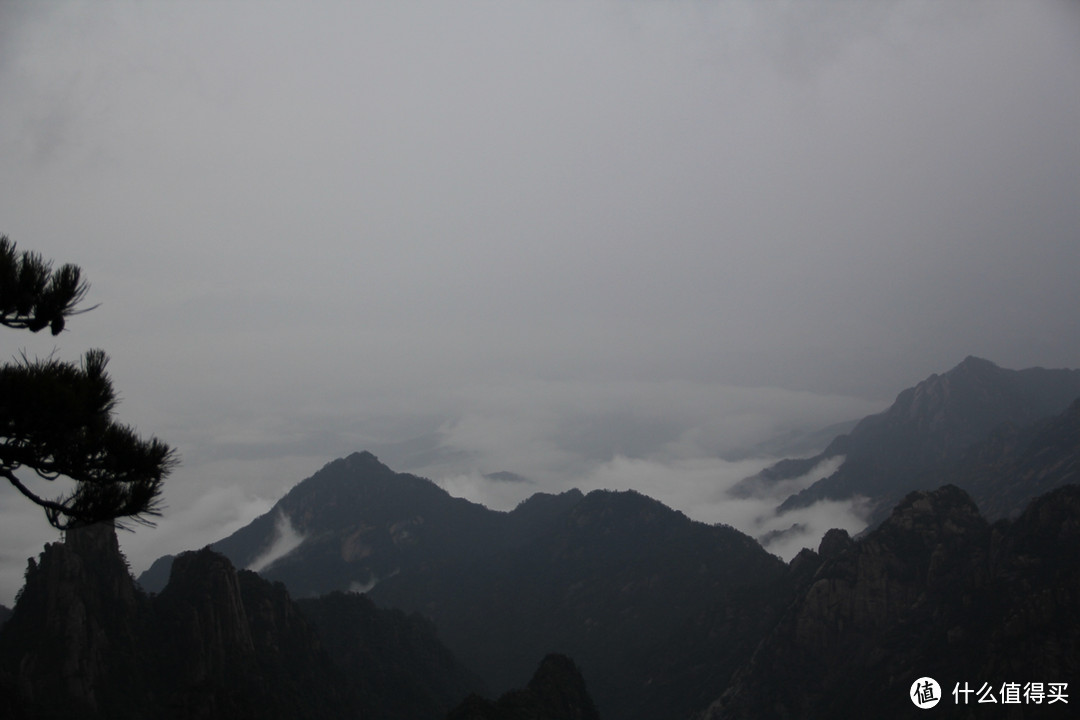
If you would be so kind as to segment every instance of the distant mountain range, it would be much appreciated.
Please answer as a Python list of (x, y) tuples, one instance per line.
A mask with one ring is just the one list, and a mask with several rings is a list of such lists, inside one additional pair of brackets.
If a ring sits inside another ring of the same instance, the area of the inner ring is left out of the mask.
[[(329, 464), (289, 492), (266, 516), (211, 547), (241, 566), (253, 563), (277, 543), (282, 516), (304, 540), (300, 546), (261, 570), (265, 578), (283, 582), (295, 597), (308, 597), (335, 590), (364, 588), (377, 603), (430, 617), (447, 646), (497, 693), (525, 685), (539, 659), (552, 652), (567, 654), (580, 664), (600, 713), (613, 718), (683, 717), (720, 692), (771, 616), (745, 613), (745, 607), (764, 608), (785, 581), (785, 564), (735, 529), (698, 523), (652, 499), (633, 492), (537, 494), (511, 512), (497, 512), (451, 496), (428, 480), (393, 472), (369, 453), (358, 453)], [(156, 592), (169, 560), (163, 560), (139, 579), (144, 588)]]
[[(943, 375), (936, 374), (901, 392), (887, 411), (864, 418), (849, 433), (837, 436), (819, 455), (782, 461), (737, 485), (737, 494), (759, 494), (770, 486), (804, 474), (826, 459), (844, 456), (842, 466), (786, 500), (777, 508), (780, 513), (824, 500), (845, 500), (860, 497), (869, 501), (870, 523), (877, 524), (909, 492), (952, 482), (967, 490), (991, 519), (1019, 513), (1029, 499), (1064, 482), (1076, 482), (1075, 443), (1071, 444), (1067, 428), (1076, 424), (1076, 414), (1050, 419), (1067, 411), (1080, 394), (1080, 370), (1004, 369), (985, 359), (970, 357)], [(1073, 454), (1072, 470), (1048, 468), (1048, 474), (1030, 482), (1012, 482), (1008, 464), (1022, 462), (1019, 455), (1034, 452), (1034, 444), (1058, 442), (1060, 452)], [(992, 487), (1003, 483), (986, 478), (989, 461), (999, 466), (1011, 488), (1004, 496)], [(1047, 424), (1041, 430), (1034, 427), (1040, 420)]]
[[(842, 467), (787, 502), (861, 494), (872, 500), (879, 523), (857, 540), (836, 529), (787, 564), (732, 527), (704, 525), (635, 492), (536, 494), (511, 512), (497, 512), (449, 495), (428, 480), (392, 471), (367, 452), (336, 460), (293, 488), (269, 513), (207, 549), (157, 561), (134, 585), (111, 536), (70, 533), (32, 565), (12, 616), (0, 631), (0, 717), (79, 707), (84, 717), (133, 717), (160, 705), (164, 718), (233, 716), (351, 718), (359, 707), (376, 717), (499, 718), (658, 720), (821, 717), (909, 717), (909, 685), (924, 674), (937, 678), (948, 693), (954, 683), (1068, 682), (1080, 667), (1080, 627), (1072, 616), (1080, 598), (1080, 489), (1075, 486), (1080, 443), (1080, 377), (1077, 371), (1007, 370), (970, 357), (957, 367), (903, 392), (889, 410), (863, 420), (816, 457), (786, 460), (742, 483), (743, 492), (804, 474), (825, 458), (846, 456)], [(934, 712), (943, 717), (975, 716), (948, 697)], [(233, 567), (261, 567), (259, 575)]]

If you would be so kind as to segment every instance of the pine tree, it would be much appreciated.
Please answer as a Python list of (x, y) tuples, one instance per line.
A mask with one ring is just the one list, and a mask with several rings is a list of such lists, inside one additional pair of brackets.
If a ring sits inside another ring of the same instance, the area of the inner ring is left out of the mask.
[[(30, 360), (25, 354), (0, 367), (0, 474), (25, 497), (42, 508), (50, 524), (62, 530), (108, 520), (152, 524), (151, 517), (160, 516), (162, 483), (177, 462), (174, 450), (156, 438), (141, 439), (134, 430), (113, 420), (117, 397), (106, 369), (108, 358), (103, 350), (88, 350), (79, 365), (51, 358)], [(94, 308), (77, 309), (90, 288), (77, 265), (66, 264), (56, 270), (37, 253), (17, 251), (16, 244), (0, 235), (0, 326), (38, 332), (48, 327), (54, 336), (62, 332), (67, 318)], [(73, 480), (74, 489), (51, 500), (31, 488), (61, 478)]]

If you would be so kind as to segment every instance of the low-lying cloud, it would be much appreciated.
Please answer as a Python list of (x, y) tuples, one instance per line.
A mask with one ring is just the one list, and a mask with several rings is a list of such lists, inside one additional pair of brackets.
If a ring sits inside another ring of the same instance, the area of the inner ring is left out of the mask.
[[(705, 457), (690, 458), (667, 461), (618, 456), (599, 464), (576, 482), (559, 483), (542, 489), (549, 492), (559, 492), (575, 487), (585, 492), (602, 489), (625, 491), (633, 490), (653, 498), (697, 521), (731, 526), (757, 539), (770, 552), (788, 561), (804, 547), (815, 549), (827, 529), (840, 528), (854, 534), (866, 527), (865, 510), (862, 501), (826, 501), (778, 515), (775, 508), (791, 494), (834, 471), (842, 462), (842, 458), (828, 459), (802, 477), (783, 482), (753, 497), (738, 496), (730, 492), (740, 481), (759, 472), (775, 460), (758, 458), (736, 461)], [(450, 493), (499, 510), (509, 510), (538, 490), (534, 483), (509, 483), (476, 474), (441, 477), (436, 482)]]
[(279, 510), (275, 522), (275, 534), (269, 547), (249, 564), (247, 569), (255, 572), (259, 572), (268, 567), (279, 559), (284, 557), (300, 546), (306, 538), (296, 530), (287, 514)]
[[(761, 488), (751, 498), (730, 492), (741, 480), (754, 475), (778, 459), (774, 453), (754, 450), (781, 436), (800, 446), (800, 438), (830, 425), (880, 411), (883, 404), (840, 396), (824, 396), (773, 388), (740, 388), (674, 382), (589, 384), (550, 382), (483, 389), (469, 415), (443, 423), (436, 433), (448, 459), (409, 470), (431, 478), (450, 493), (498, 510), (509, 510), (535, 492), (561, 492), (575, 487), (585, 492), (597, 489), (634, 490), (656, 499), (700, 522), (727, 524), (762, 541), (767, 549), (788, 560), (803, 547), (815, 548), (825, 531), (836, 526), (854, 533), (866, 527), (860, 502), (822, 502), (778, 517), (774, 509), (789, 496), (837, 470), (844, 458), (826, 459), (803, 475)], [(489, 476), (496, 471), (513, 471), (529, 482), (510, 482)]]
[[(180, 450), (183, 463), (165, 483), (165, 512), (155, 527), (119, 533), (120, 544), (137, 574), (159, 557), (201, 547), (223, 538), (265, 513), (293, 486), (335, 458), (367, 448), (393, 469), (432, 479), (451, 493), (499, 510), (509, 510), (535, 492), (560, 492), (570, 489), (633, 489), (655, 498), (699, 521), (727, 523), (757, 538), (797, 522), (808, 527), (806, 533), (786, 535), (768, 548), (782, 555), (799, 539), (811, 546), (829, 526), (856, 527), (857, 509), (846, 505), (808, 508), (776, 520), (769, 513), (784, 497), (732, 498), (726, 491), (776, 459), (771, 439), (794, 438), (883, 409), (883, 402), (773, 388), (750, 388), (683, 381), (588, 381), (505, 378), (451, 389), (402, 389), (399, 406), (424, 412), (402, 412), (387, 404), (355, 405), (351, 394), (298, 415), (275, 404), (262, 409), (259, 421), (249, 424), (236, 417), (207, 415), (191, 426), (174, 421), (156, 429)], [(10, 603), (21, 584), (26, 558), (39, 554), (42, 544), (60, 537), (15, 493), (2, 494), (0, 533), (8, 557), (0, 566), (0, 602)], [(298, 539), (280, 517), (279, 542), (258, 564), (265, 566)], [(522, 479), (510, 482), (498, 473), (512, 473)]]

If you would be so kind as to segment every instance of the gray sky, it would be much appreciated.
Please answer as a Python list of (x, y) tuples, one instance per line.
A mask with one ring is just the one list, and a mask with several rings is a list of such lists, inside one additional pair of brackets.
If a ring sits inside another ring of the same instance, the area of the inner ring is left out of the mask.
[[(370, 447), (396, 467), (432, 477), (451, 490), (505, 509), (536, 489), (636, 487), (696, 517), (756, 532), (779, 528), (758, 505), (730, 502), (722, 490), (766, 461), (721, 459), (775, 435), (855, 418), (885, 408), (898, 391), (975, 353), (1006, 367), (1079, 366), (1080, 242), (1080, 13), (1075, 2), (748, 2), (417, 0), (411, 2), (0, 3), (0, 233), (57, 261), (82, 264), (99, 307), (55, 340), (7, 330), (0, 351), (76, 356), (92, 346), (109, 351), (122, 419), (177, 446), (184, 460), (167, 489), (168, 512), (157, 528), (121, 538), (136, 572), (159, 555), (211, 543), (266, 510), (287, 488), (337, 456)], [(39, 512), (0, 487), (0, 602), (10, 603), (28, 558), (54, 537)], [(820, 507), (807, 523), (857, 525), (852, 507)], [(504, 469), (532, 480), (508, 485), (481, 477)]]

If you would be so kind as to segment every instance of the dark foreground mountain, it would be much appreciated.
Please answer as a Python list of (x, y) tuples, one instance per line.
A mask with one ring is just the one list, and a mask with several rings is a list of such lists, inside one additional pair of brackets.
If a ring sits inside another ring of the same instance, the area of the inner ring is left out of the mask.
[(444, 643), (497, 694), (526, 684), (538, 659), (554, 652), (569, 655), (580, 664), (601, 715), (624, 720), (682, 718), (714, 699), (781, 609), (774, 599), (785, 595), (786, 565), (747, 536), (728, 527), (700, 524), (650, 498), (631, 492), (537, 494), (507, 514), (451, 497), (430, 481), (394, 472), (366, 452), (333, 462), (289, 492), (271, 512), (214, 546), (240, 566), (255, 561), (276, 543), (283, 521), (304, 539), (300, 546), (263, 569), (262, 576), (283, 582), (296, 597), (361, 587), (380, 605), (420, 614), (434, 622)]
[(580, 671), (571, 659), (563, 655), (554, 654), (546, 656), (525, 689), (508, 692), (494, 702), (475, 695), (471, 696), (447, 716), (447, 720), (599, 720), (599, 716), (589, 695)]
[[(367, 598), (338, 595), (306, 602), (303, 610), (291, 601), (284, 587), (235, 568), (225, 557), (209, 550), (185, 553), (172, 564), (171, 580), (159, 595), (149, 596), (138, 589), (129, 573), (111, 527), (97, 526), (68, 532), (65, 542), (48, 545), (38, 561), (30, 561), (25, 584), (10, 618), (0, 632), (0, 716), (7, 718), (81, 717), (86, 718), (338, 718), (367, 717), (438, 718), (479, 685), (438, 642), (430, 623), (400, 613), (378, 610)], [(316, 628), (334, 629), (325, 643)]]
[[(395, 576), (374, 588), (371, 594), (378, 602), (431, 616), (448, 645), (496, 689), (518, 686), (536, 654), (549, 651), (568, 653), (580, 664), (601, 715), (613, 718), (683, 718), (708, 701), (708, 694), (724, 687), (731, 674), (749, 655), (761, 633), (781, 608), (772, 601), (784, 595), (785, 565), (747, 537), (731, 529), (698, 524), (655, 501), (637, 494), (597, 491), (582, 498), (521, 546), (502, 548), (478, 561), (464, 560)], [(555, 500), (541, 496), (518, 508), (521, 513), (531, 511), (530, 503)]]
[(440, 718), (452, 702), (483, 687), (482, 681), (467, 671), (440, 641), (432, 624), (416, 615), (407, 615), (399, 610), (378, 609), (368, 597), (354, 593), (335, 592), (323, 597), (303, 599), (296, 602), (301, 613), (316, 630), (326, 650), (348, 684), (359, 697), (367, 698), (366, 707), (374, 717), (397, 718)]
[[(1003, 467), (1015, 460), (1002, 453), (1024, 450), (1016, 444), (1032, 440), (1021, 434), (1042, 420), (1061, 414), (1080, 396), (1080, 370), (1004, 369), (986, 360), (970, 357), (943, 375), (934, 375), (899, 394), (890, 409), (862, 419), (849, 434), (838, 436), (821, 454), (810, 458), (782, 461), (740, 484), (738, 490), (749, 495), (775, 484), (804, 474), (822, 461), (840, 456), (847, 458), (837, 470), (781, 503), (779, 511), (805, 507), (821, 500), (847, 500), (858, 496), (870, 500), (870, 524), (879, 523), (906, 494), (914, 490), (935, 488), (944, 482), (955, 482), (969, 492), (979, 506), (992, 519), (1018, 513), (1033, 497), (1060, 484), (1077, 481), (1076, 475), (1055, 471), (1036, 482), (1018, 483), (1009, 472), (998, 485), (1011, 487), (1007, 493), (996, 490), (983, 477), (985, 468), (960, 468), (973, 460), (973, 448), (997, 432), (1013, 433), (1014, 443), (1010, 448), (999, 442), (999, 454), (994, 461)], [(1080, 436), (1060, 435), (1056, 442), (1077, 448)]]
[[(788, 609), (721, 697), (701, 719), (866, 718), (909, 718), (920, 712), (910, 700), (911, 685), (920, 677), (932, 677), (940, 684), (943, 698), (932, 711), (934, 717), (1067, 717), (1069, 705), (1050, 704), (1054, 684), (1065, 683), (1075, 693), (1080, 664), (1080, 626), (1075, 617), (1080, 595), (1080, 487), (1066, 486), (1035, 500), (1017, 520), (987, 524), (964, 491), (948, 485), (936, 491), (911, 493), (879, 527), (857, 542), (836, 529), (825, 536), (817, 553), (806, 550), (792, 562), (791, 573), (800, 578)], [(1039, 683), (1044, 696), (1039, 706), (1031, 699), (1029, 683)], [(985, 684), (991, 690), (995, 705), (977, 703)]]

